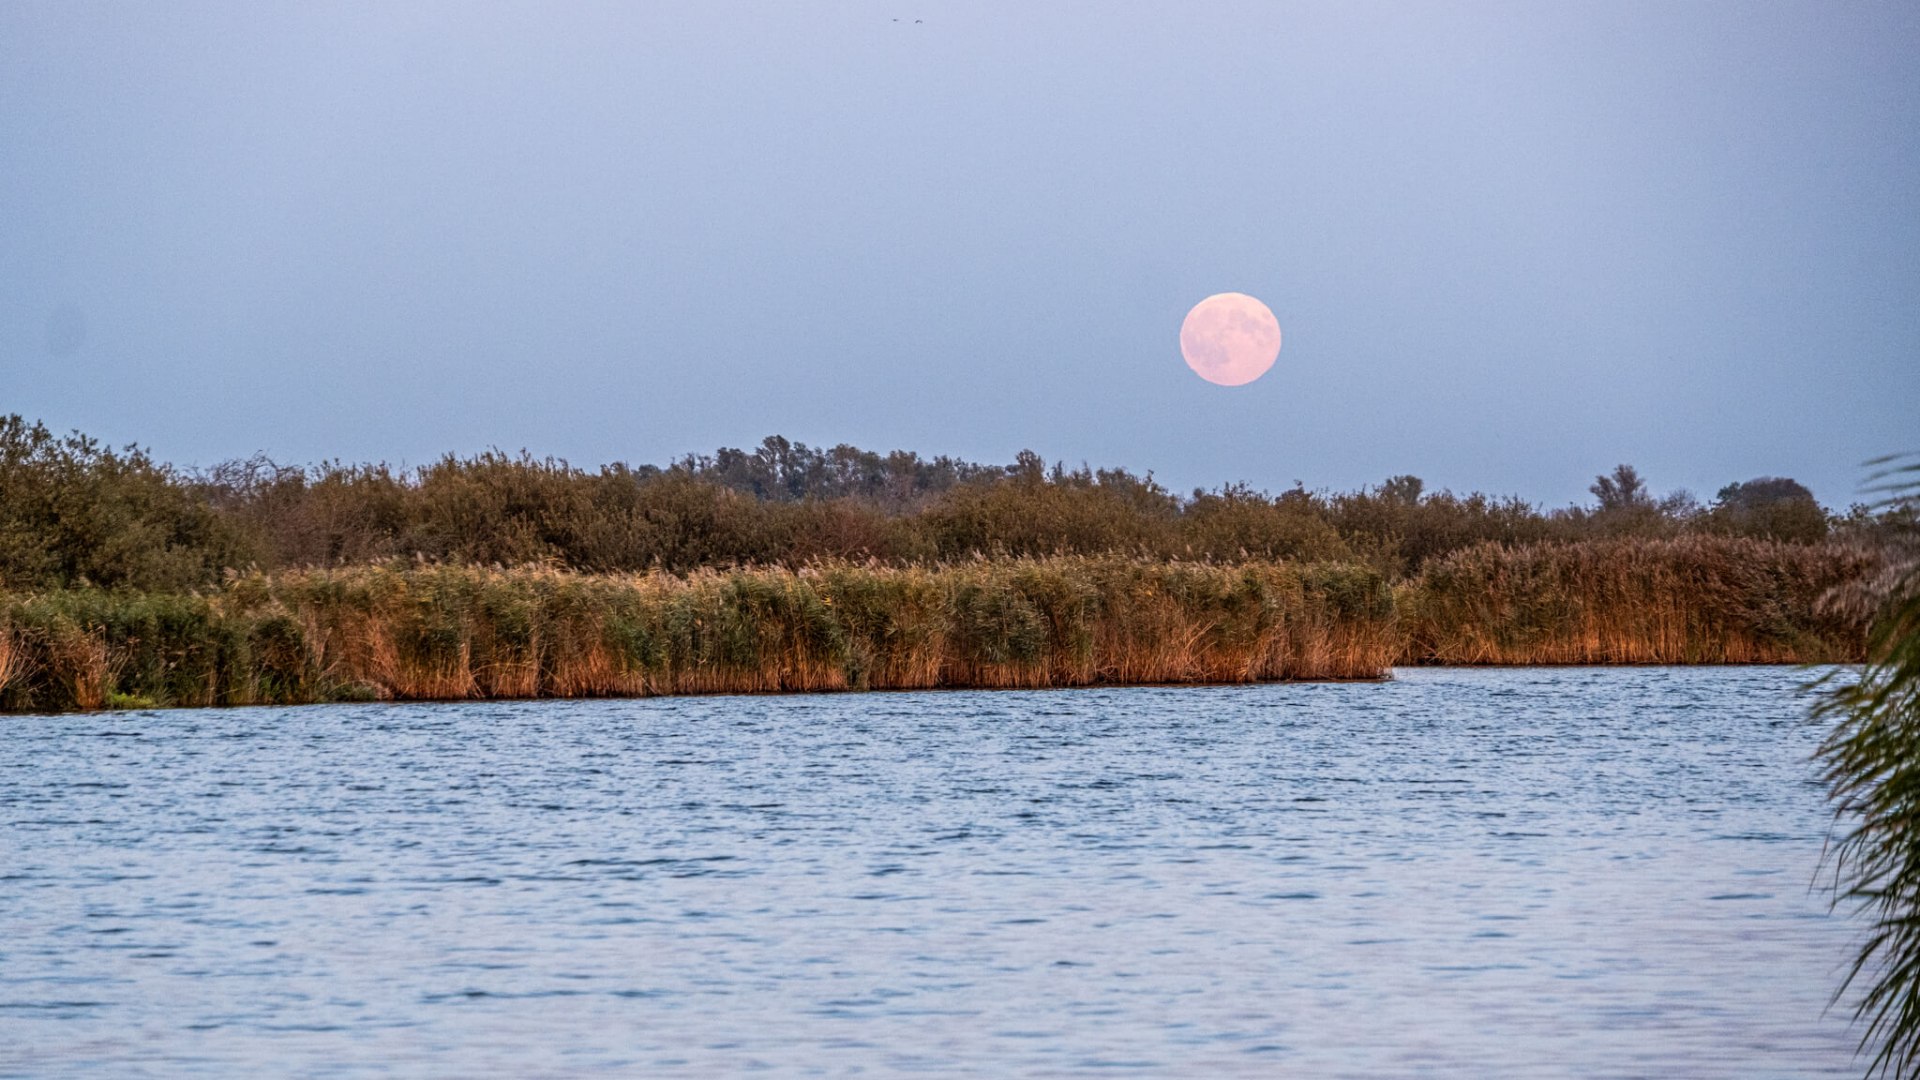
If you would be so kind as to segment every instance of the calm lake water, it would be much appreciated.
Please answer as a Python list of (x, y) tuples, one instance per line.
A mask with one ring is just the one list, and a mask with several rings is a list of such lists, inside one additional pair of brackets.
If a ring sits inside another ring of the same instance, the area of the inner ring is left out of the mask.
[(1845, 1011), (1825, 1007), (1859, 931), (1811, 891), (1828, 822), (1793, 668), (1402, 670), (1393, 683), (326, 707), (0, 718), (0, 1075), (637, 1076), (978, 1074), (1023, 1075), (1764, 1077), (1858, 1075)]

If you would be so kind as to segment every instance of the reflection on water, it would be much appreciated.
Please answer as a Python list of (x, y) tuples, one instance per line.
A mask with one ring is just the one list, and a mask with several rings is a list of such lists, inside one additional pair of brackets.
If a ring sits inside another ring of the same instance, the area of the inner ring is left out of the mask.
[(1827, 821), (1793, 669), (1416, 670), (1373, 684), (326, 707), (9, 718), (0, 761), (0, 1074), (669, 1075), (900, 1073), (1382, 1076), (1798, 1076), (1855, 1074), (1845, 1013), (1824, 1006), (1856, 935), (1811, 889)]

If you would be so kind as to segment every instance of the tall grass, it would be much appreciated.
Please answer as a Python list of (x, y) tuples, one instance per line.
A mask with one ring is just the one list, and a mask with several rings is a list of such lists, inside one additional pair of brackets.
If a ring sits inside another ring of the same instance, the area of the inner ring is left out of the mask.
[(3, 600), (6, 647), (19, 672), (0, 686), (0, 705), (12, 710), (89, 709), (111, 702), (195, 705), (328, 700), (633, 695), (882, 688), (1014, 687), (1382, 677), (1397, 647), (1389, 587), (1379, 572), (1355, 565), (1213, 565), (1105, 558), (992, 560), (934, 567), (827, 564), (810, 567), (589, 576), (551, 569), (379, 566), (237, 577), (215, 595), (180, 597), (78, 589)]
[(15, 640), (9, 627), (0, 624), (0, 695), (4, 694), (6, 687), (20, 675), (24, 666), (24, 658), (15, 644)]
[(1872, 553), (1836, 544), (1809, 545), (1719, 536), (1689, 536), (1670, 539), (1604, 540), (1568, 544), (1482, 545), (1433, 560), (1397, 593), (1406, 641), (1400, 660), (1405, 663), (1514, 664), (1804, 663), (1858, 661), (1864, 650), (1863, 620), (1847, 613), (1821, 609), (1820, 598), (1833, 587), (1862, 578), (1875, 563)]
[(827, 562), (807, 566), (593, 575), (549, 568), (501, 569), (397, 563), (239, 575), (204, 596), (73, 589), (0, 598), (0, 709), (87, 709), (109, 704), (242, 704), (367, 698), (416, 700), (947, 687), (1022, 687), (1383, 677), (1394, 663), (1533, 664), (1813, 662), (1858, 660), (1865, 654), (1864, 620), (1819, 608), (1823, 592), (1869, 573), (1874, 558), (1848, 549), (1715, 537), (1476, 548), (1433, 561), (1420, 575), (1396, 585), (1367, 564), (1252, 561), (1218, 564), (1116, 556), (982, 559), (935, 565)]

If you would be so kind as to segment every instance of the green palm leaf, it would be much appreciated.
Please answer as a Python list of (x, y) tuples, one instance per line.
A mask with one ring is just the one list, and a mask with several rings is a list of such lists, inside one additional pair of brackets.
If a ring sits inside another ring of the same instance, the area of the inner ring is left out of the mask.
[(1833, 601), (1871, 620), (1867, 663), (1854, 680), (1831, 676), (1821, 681), (1814, 716), (1835, 723), (1819, 752), (1837, 819), (1828, 852), (1835, 906), (1848, 905), (1871, 920), (1871, 928), (1835, 999), (1858, 990), (1853, 1018), (1863, 1024), (1861, 1049), (1871, 1052), (1867, 1076), (1910, 1077), (1920, 1059), (1920, 539), (1912, 525), (1920, 508), (1920, 460), (1891, 457), (1874, 461), (1868, 489), (1883, 494), (1882, 520), (1905, 524), (1890, 537), (1882, 536), (1881, 570), (1835, 597)]

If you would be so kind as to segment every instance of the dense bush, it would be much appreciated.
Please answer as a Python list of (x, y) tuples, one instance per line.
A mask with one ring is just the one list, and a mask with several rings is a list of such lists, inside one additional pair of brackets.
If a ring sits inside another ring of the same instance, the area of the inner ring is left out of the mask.
[[(1066, 469), (1024, 452), (1009, 466), (986, 466), (901, 452), (881, 455), (844, 446), (822, 451), (773, 437), (752, 453), (730, 449), (660, 467), (616, 464), (590, 471), (554, 459), (490, 452), (399, 472), (383, 465), (326, 464), (298, 469), (255, 458), (188, 474), (153, 461), (136, 447), (114, 452), (81, 435), (59, 437), (12, 416), (0, 422), (0, 588), (41, 589), (87, 585), (181, 591), (215, 586), (227, 570), (349, 566), (397, 558), (466, 565), (545, 565), (598, 573), (872, 560), (899, 566), (972, 558), (1119, 554), (1223, 562), (1311, 559), (1359, 560), (1397, 579), (1453, 553), (1487, 543), (1507, 545), (1711, 534), (1812, 542), (1827, 534), (1828, 516), (1797, 483), (1772, 477), (1731, 485), (1705, 510), (1683, 494), (1655, 500), (1635, 470), (1623, 465), (1594, 483), (1597, 505), (1545, 511), (1519, 499), (1425, 491), (1419, 478), (1400, 475), (1359, 493), (1327, 494), (1296, 488), (1273, 495), (1234, 485), (1177, 497), (1152, 479), (1121, 470)], [(1857, 510), (1842, 526), (1854, 535), (1876, 528), (1879, 517)]]
[(0, 584), (55, 588), (75, 585), (132, 586), (154, 589), (185, 589), (216, 580), (221, 569), (257, 557), (237, 533), (233, 520), (210, 503), (195, 486), (135, 448), (115, 451), (79, 434), (57, 438), (43, 426), (11, 416), (0, 418)]
[(1741, 535), (1812, 543), (1824, 538), (1829, 532), (1828, 516), (1809, 490), (1797, 482), (1787, 478), (1763, 477), (1749, 481), (1731, 484), (1720, 490), (1705, 522), (1710, 529)]

